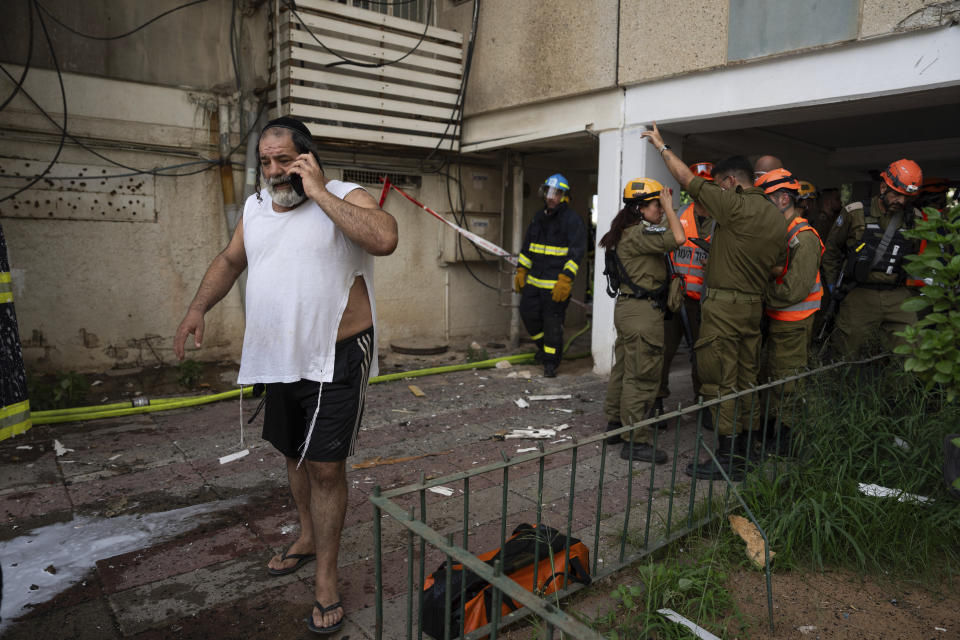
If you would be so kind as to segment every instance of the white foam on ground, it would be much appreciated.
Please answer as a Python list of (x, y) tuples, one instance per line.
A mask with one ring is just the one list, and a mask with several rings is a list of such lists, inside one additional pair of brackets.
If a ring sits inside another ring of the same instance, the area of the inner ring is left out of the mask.
[[(55, 523), (27, 532), (16, 538), (0, 543), (0, 561), (3, 565), (3, 590), (0, 632), (17, 616), (21, 616), (26, 608), (48, 601), (83, 578), (98, 561), (152, 545), (188, 531), (203, 523), (215, 512), (230, 509), (247, 501), (243, 498), (205, 503), (159, 513), (122, 515), (112, 518), (80, 516), (67, 523)], [(44, 570), (52, 565), (57, 573), (50, 573)]]

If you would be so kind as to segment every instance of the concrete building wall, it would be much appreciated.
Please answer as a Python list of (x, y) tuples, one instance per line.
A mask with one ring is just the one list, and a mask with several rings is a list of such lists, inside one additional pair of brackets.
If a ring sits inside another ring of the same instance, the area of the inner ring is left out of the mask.
[[(0, 206), (11, 259), (16, 302), (25, 359), (30, 370), (86, 370), (152, 365), (172, 362), (171, 340), (206, 266), (228, 242), (218, 172), (210, 170), (184, 177), (157, 177), (142, 174), (113, 179), (106, 176), (129, 174), (128, 170), (98, 158), (68, 138), (51, 175), (58, 176), (83, 175), (88, 177), (68, 180), (45, 180)], [(217, 106), (215, 95), (67, 74), (63, 78), (69, 105), (68, 130), (93, 150), (129, 167), (158, 167), (218, 156), (210, 135), (210, 106)], [(21, 94), (0, 115), (3, 129), (0, 165), (28, 176), (40, 172), (56, 154), (60, 137)], [(243, 321), (239, 297), (234, 291), (209, 316), (204, 348), (206, 359), (232, 358), (239, 350)], [(52, 72), (33, 69), (23, 86), (58, 122), (62, 121), (58, 83)], [(24, 182), (6, 179), (1, 182), (7, 196)]]
[(480, 10), (479, 26), (465, 109), (466, 116), (522, 104), (526, 104), (590, 92), (614, 86), (616, 82), (616, 63), (617, 19), (616, 4), (605, 0), (569, 0), (547, 3), (507, 0), (483, 0)]

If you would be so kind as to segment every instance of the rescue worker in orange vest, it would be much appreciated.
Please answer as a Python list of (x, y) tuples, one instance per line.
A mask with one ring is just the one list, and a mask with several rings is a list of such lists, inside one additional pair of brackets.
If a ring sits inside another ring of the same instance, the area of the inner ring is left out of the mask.
[(514, 279), (514, 290), (522, 295), (519, 307), (520, 316), (538, 348), (537, 358), (543, 363), (544, 377), (554, 377), (562, 356), (563, 325), (573, 283), (586, 252), (586, 228), (578, 213), (568, 206), (569, 182), (560, 174), (553, 174), (546, 179), (539, 192), (546, 206), (535, 214), (526, 232), (522, 250), (518, 256), (518, 266)]
[[(700, 302), (704, 289), (704, 269), (708, 256), (708, 243), (716, 223), (706, 215), (702, 205), (694, 200), (680, 212), (680, 220), (687, 241), (680, 247), (668, 254), (674, 273), (683, 278), (685, 287), (684, 305), (686, 318), (680, 313), (672, 313), (670, 319), (664, 321), (664, 342), (663, 365), (655, 412), (663, 414), (663, 399), (670, 395), (669, 378), (671, 363), (682, 340), (687, 339), (690, 350), (699, 336)], [(712, 182), (713, 163), (701, 162), (689, 166), (694, 176)], [(691, 369), (694, 397), (699, 393), (700, 383), (694, 361)], [(706, 418), (703, 424), (712, 424), (712, 420)]]
[[(768, 285), (764, 298), (768, 327), (760, 374), (761, 382), (780, 379), (794, 374), (808, 366), (808, 351), (815, 314), (820, 307), (822, 288), (819, 268), (824, 245), (816, 231), (802, 215), (797, 203), (802, 185), (787, 169), (775, 169), (761, 176), (755, 184), (783, 215), (787, 223), (787, 261), (781, 272)], [(769, 405), (761, 401), (761, 407), (768, 406), (765, 441), (767, 450), (787, 455), (790, 447), (790, 426), (796, 426), (797, 411), (796, 384), (795, 380), (770, 393)]]
[(846, 206), (828, 235), (823, 262), (823, 271), (832, 295), (839, 303), (834, 334), (837, 351), (844, 357), (854, 357), (865, 344), (879, 333), (881, 348), (890, 351), (903, 341), (894, 334), (917, 322), (916, 313), (901, 309), (902, 302), (915, 294), (919, 281), (907, 282), (909, 276), (904, 269), (904, 256), (920, 252), (920, 242), (903, 237), (903, 229), (912, 227), (922, 213), (913, 207), (913, 200), (919, 193), (923, 180), (920, 166), (908, 159), (900, 159), (890, 164), (881, 174), (880, 193), (868, 202), (853, 202)]

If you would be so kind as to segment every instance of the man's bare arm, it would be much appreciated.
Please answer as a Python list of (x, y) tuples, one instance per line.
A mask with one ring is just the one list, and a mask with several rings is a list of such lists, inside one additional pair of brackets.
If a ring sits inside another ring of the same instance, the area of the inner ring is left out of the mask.
[(200, 348), (203, 339), (205, 313), (226, 295), (247, 265), (246, 256), (243, 241), (243, 228), (241, 219), (228, 246), (214, 259), (203, 278), (196, 294), (188, 309), (187, 313), (177, 330), (174, 339), (174, 352), (178, 359), (183, 360), (185, 353), (184, 348), (187, 337), (192, 333), (195, 337), (195, 347)]
[(326, 190), (326, 179), (316, 159), (312, 154), (301, 154), (287, 171), (288, 175), (295, 173), (301, 176), (306, 195), (315, 201), (327, 214), (330, 219), (355, 243), (370, 254), (377, 256), (389, 255), (395, 250), (398, 240), (398, 230), (396, 220), (389, 214), (381, 209), (371, 195), (362, 189), (355, 189), (342, 200)]
[(369, 253), (376, 256), (390, 255), (396, 248), (398, 241), (398, 229), (396, 221), (391, 215), (381, 209), (375, 199), (363, 189), (355, 189), (342, 200), (325, 190), (315, 200), (333, 222), (355, 243)]
[[(675, 178), (682, 188), (686, 190), (694, 176), (685, 163), (675, 154), (668, 149), (661, 152), (661, 157), (670, 173)], [(652, 130), (643, 132), (642, 131), (641, 136), (647, 139), (655, 149), (659, 150), (665, 145), (657, 127), (656, 122), (652, 122)]]

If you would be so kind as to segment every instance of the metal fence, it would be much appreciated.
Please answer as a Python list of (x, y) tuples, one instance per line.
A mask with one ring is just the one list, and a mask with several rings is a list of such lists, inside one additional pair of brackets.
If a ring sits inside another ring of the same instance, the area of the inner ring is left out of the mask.
[[(780, 414), (804, 410), (795, 388), (802, 380), (849, 363), (836, 363), (658, 416), (617, 430), (547, 448), (538, 442), (537, 450), (492, 464), (438, 478), (383, 492), (377, 487), (373, 491), (376, 601), (376, 638), (424, 638), (423, 586), (427, 577), (444, 562), (460, 564), (491, 584), (490, 621), (462, 638), (497, 638), (500, 628), (528, 614), (540, 617), (544, 638), (552, 638), (555, 629), (577, 640), (601, 638), (597, 632), (559, 608), (559, 600), (584, 587), (570, 581), (565, 568), (563, 588), (545, 600), (502, 574), (500, 562), (486, 563), (476, 555), (508, 542), (508, 522), (552, 526), (567, 537), (566, 559), (571, 537), (582, 540), (590, 550), (590, 574), (594, 581), (629, 565), (704, 526), (739, 503), (762, 536), (769, 555), (765, 533), (725, 472), (723, 481), (689, 479), (678, 467), (678, 460), (692, 451), (694, 464), (705, 456), (715, 460), (717, 437), (703, 422), (706, 408), (711, 408), (715, 421), (719, 420), (719, 406), (733, 407), (734, 416), (745, 402), (755, 424), (747, 425), (748, 448), (759, 438), (762, 452), (781, 444), (768, 442), (764, 427), (769, 416), (779, 428)], [(652, 430), (654, 446), (673, 452), (666, 464), (607, 461), (607, 436), (665, 422), (676, 426)], [(443, 640), (460, 636), (459, 622), (466, 618), (466, 584), (459, 584), (459, 612), (453, 604), (451, 571), (447, 571)], [(770, 456), (765, 464), (751, 466), (752, 472), (779, 473), (784, 459)], [(768, 617), (773, 632), (773, 603), (768, 554), (765, 562)], [(438, 503), (428, 501), (437, 487), (458, 487), (459, 493)], [(502, 596), (507, 596), (524, 608), (501, 617)], [(545, 548), (541, 552), (537, 538), (533, 567), (550, 552)], [(384, 576), (403, 585), (385, 593)], [(771, 400), (780, 400), (781, 412), (771, 412)]]

